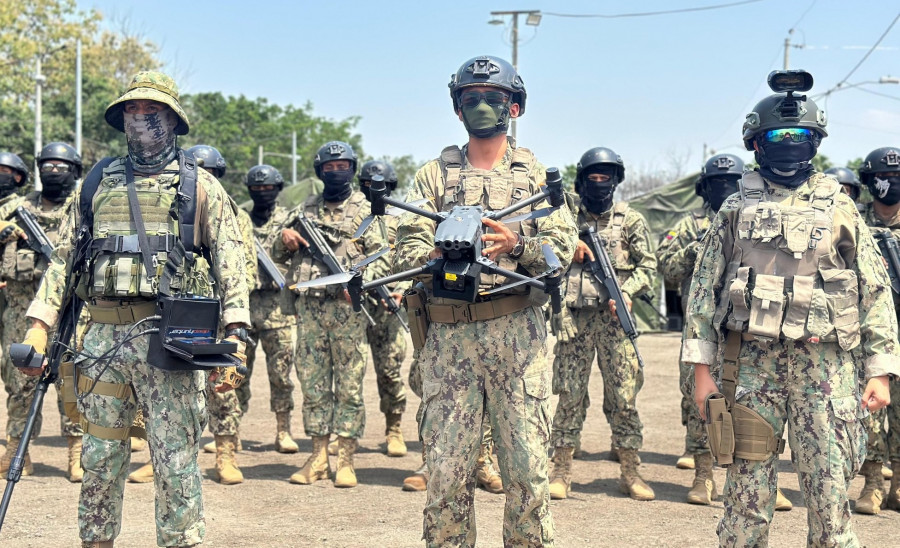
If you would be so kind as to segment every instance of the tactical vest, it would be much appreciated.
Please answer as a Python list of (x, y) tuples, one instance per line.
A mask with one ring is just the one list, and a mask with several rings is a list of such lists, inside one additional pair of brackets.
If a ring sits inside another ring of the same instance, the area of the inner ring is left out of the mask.
[(796, 192), (782, 201), (771, 201), (764, 181), (758, 172), (746, 172), (741, 181), (742, 202), (735, 227), (733, 255), (725, 273), (726, 287), (716, 310), (715, 326), (725, 320), (727, 329), (743, 333), (744, 340), (802, 340), (810, 342), (838, 342), (842, 349), (850, 350), (860, 343), (857, 275), (837, 252), (833, 243), (836, 231), (854, 232), (854, 226), (834, 226), (834, 211), (841, 186), (833, 179), (816, 174), (810, 181), (811, 193), (808, 201), (799, 201)]
[[(303, 205), (303, 216), (314, 221), (334, 254), (345, 270), (363, 258), (363, 252), (359, 245), (351, 238), (359, 226), (354, 222), (368, 201), (361, 192), (354, 191), (348, 199), (343, 202), (342, 207), (343, 213), (330, 214), (325, 206), (322, 195), (313, 195), (307, 198)], [(295, 254), (291, 270), (298, 272), (296, 282), (301, 282), (330, 275), (327, 267), (323, 262), (316, 260), (308, 253)], [(308, 297), (337, 297), (343, 293), (342, 285), (331, 285), (325, 287), (301, 288), (299, 293)]]
[[(134, 222), (131, 216), (127, 189), (124, 158), (118, 158), (104, 168), (98, 188), (92, 199), (92, 241), (87, 267), (87, 275), (82, 277), (76, 294), (87, 302), (98, 297), (115, 299), (156, 298), (169, 253), (175, 249), (179, 234), (176, 196), (179, 189), (179, 171), (177, 163), (171, 163), (161, 172), (151, 176), (135, 174), (134, 184), (156, 272), (152, 279), (148, 279)], [(205, 296), (213, 295), (209, 265), (204, 257), (196, 257), (191, 274), (185, 277), (183, 263), (169, 280), (171, 293), (185, 292)]]
[[(0, 269), (0, 280), (6, 281), (39, 283), (48, 265), (46, 259), (40, 254), (32, 250), (21, 238), (18, 242), (6, 244), (3, 249), (2, 262)], [(43, 211), (41, 204), (41, 193), (37, 191), (28, 194), (19, 204), (33, 214), (50, 241), (55, 247), (58, 242), (60, 225), (69, 214), (74, 202), (74, 196), (68, 197), (64, 203), (49, 211)]]
[[(592, 219), (579, 208), (578, 213), (578, 227), (586, 224), (593, 225), (599, 235), (606, 242), (606, 249), (620, 285), (630, 278), (635, 268), (629, 261), (630, 255), (627, 244), (622, 235), (626, 214), (629, 209), (627, 202), (618, 202), (613, 207), (609, 215), (604, 215), (597, 219)], [(565, 285), (566, 304), (571, 308), (607, 308), (606, 302), (609, 297), (607, 291), (592, 275), (589, 270), (584, 269), (584, 264), (573, 261), (567, 274)]]
[[(485, 211), (500, 210), (531, 196), (537, 190), (530, 175), (538, 161), (529, 149), (521, 147), (513, 148), (509, 172), (498, 175), (489, 170), (466, 167), (462, 151), (458, 146), (452, 145), (443, 149), (439, 159), (444, 181), (444, 194), (438, 198), (436, 206), (439, 211), (449, 211), (455, 206), (482, 206)], [(526, 237), (534, 236), (537, 232), (537, 226), (534, 219), (522, 222), (505, 224), (509, 229)], [(485, 290), (508, 283), (508, 279), (503, 276), (481, 274), (480, 289)], [(514, 271), (518, 269), (518, 262), (505, 255), (501, 255), (496, 262), (503, 268)], [(499, 294), (524, 294), (529, 292), (528, 286), (522, 285)], [(521, 268), (520, 272), (530, 275)]]

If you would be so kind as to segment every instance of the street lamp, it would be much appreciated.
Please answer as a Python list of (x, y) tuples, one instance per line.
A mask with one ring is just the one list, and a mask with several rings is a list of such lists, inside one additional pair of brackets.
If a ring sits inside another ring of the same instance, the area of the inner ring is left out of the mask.
[[(526, 15), (526, 25), (537, 27), (540, 23), (542, 16), (539, 10), (511, 10), (509, 11), (494, 11), (489, 13), (493, 18), (488, 23), (494, 25), (503, 24), (503, 20), (498, 17), (510, 15), (512, 18), (512, 30), (511, 34), (512, 50), (512, 66), (518, 73), (518, 68), (517, 64), (518, 58), (518, 19), (519, 15)], [(511, 135), (515, 140), (516, 134), (516, 119), (511, 119)]]

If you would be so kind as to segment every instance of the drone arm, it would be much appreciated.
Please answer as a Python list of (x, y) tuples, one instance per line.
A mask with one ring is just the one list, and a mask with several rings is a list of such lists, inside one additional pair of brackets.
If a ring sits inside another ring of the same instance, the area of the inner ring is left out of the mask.
[(429, 262), (421, 266), (401, 272), (373, 280), (362, 284), (361, 289), (363, 291), (405, 280), (411, 279), (419, 275), (425, 274), (430, 272), (433, 265), (433, 261), (429, 261)]
[(389, 196), (385, 196), (383, 199), (384, 203), (389, 204), (395, 207), (427, 218), (438, 223), (442, 221), (444, 217), (437, 213), (429, 211), (413, 205), (401, 200), (398, 200)]

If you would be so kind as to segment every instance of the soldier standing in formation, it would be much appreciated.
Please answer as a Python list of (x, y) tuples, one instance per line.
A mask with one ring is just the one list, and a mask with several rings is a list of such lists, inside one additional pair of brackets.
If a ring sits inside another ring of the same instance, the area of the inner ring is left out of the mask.
[[(69, 217), (75, 204), (73, 193), (77, 180), (81, 178), (83, 166), (81, 158), (72, 146), (60, 142), (51, 142), (42, 149), (37, 159), (42, 185), (42, 191), (32, 191), (23, 198), (9, 201), (0, 208), (0, 219), (5, 219), (19, 207), (23, 207), (34, 216), (52, 244), (56, 245), (60, 236), (62, 225)], [(7, 284), (4, 290), (5, 304), (2, 316), (3, 331), (2, 346), (7, 350), (11, 344), (22, 340), (29, 325), (25, 314), (49, 265), (47, 258), (26, 245), (24, 232), (18, 231), (19, 238), (4, 245), (0, 244), (2, 251), (2, 267), (0, 279)], [(0, 459), (0, 474), (5, 474), (20, 443), (38, 379), (24, 374), (15, 367), (5, 352), (2, 361), (2, 377), (7, 395), (7, 451)], [(59, 400), (62, 435), (68, 440), (68, 480), (74, 482), (81, 482), (83, 474), (80, 460), (83, 432), (81, 426), (67, 417)], [(29, 453), (26, 453), (23, 475), (33, 474), (33, 467)], [(38, 413), (33, 438), (40, 434), (42, 418)]]
[[(643, 428), (636, 406), (636, 398), (643, 384), (643, 373), (631, 342), (625, 337), (608, 295), (602, 285), (583, 264), (596, 259), (585, 242), (579, 239), (572, 264), (566, 276), (566, 298), (562, 313), (551, 316), (551, 326), (558, 340), (553, 368), (553, 389), (560, 396), (553, 422), (551, 441), (554, 451), (550, 490), (551, 498), (566, 499), (571, 487), (571, 469), (574, 450), (579, 441), (589, 403), (588, 387), (591, 368), (596, 353), (604, 384), (603, 412), (612, 431), (611, 454), (621, 465), (620, 490), (635, 500), (654, 500), (655, 494), (638, 473)], [(656, 266), (645, 219), (625, 202), (613, 203), (615, 188), (624, 181), (625, 166), (620, 156), (610, 149), (599, 146), (586, 151), (577, 164), (575, 187), (578, 198), (575, 220), (581, 231), (592, 225), (603, 239), (628, 306), (633, 299), (650, 290)]]
[[(338, 461), (333, 483), (337, 487), (355, 487), (358, 483), (352, 459), (365, 426), (365, 412), (362, 392), (366, 361), (365, 333), (366, 317), (352, 310), (348, 293), (337, 284), (323, 287), (301, 288), (295, 302), (296, 315), (304, 320), (299, 326), (297, 367), (303, 393), (303, 417), (305, 431), (313, 440), (312, 453), (300, 470), (291, 476), (291, 483), (306, 484), (329, 478), (331, 471), (327, 450), (331, 434), (336, 434), (338, 442)], [(305, 250), (310, 245), (295, 229), (301, 216), (314, 222), (345, 269), (388, 245), (379, 230), (369, 230), (356, 241), (351, 238), (370, 211), (369, 203), (361, 192), (354, 192), (351, 185), (357, 169), (357, 157), (349, 143), (333, 141), (321, 146), (314, 160), (315, 173), (324, 183), (323, 194), (311, 196), (291, 212), (278, 240), (274, 243), (273, 258), (280, 262), (290, 257), (289, 282), (303, 282), (330, 274), (326, 266)], [(364, 279), (369, 280), (387, 273), (389, 267), (386, 259), (382, 257), (365, 267)]]
[[(865, 409), (877, 410), (889, 402), (888, 375), (900, 373), (896, 323), (886, 270), (870, 234), (855, 206), (835, 179), (816, 172), (810, 164), (825, 133), (826, 116), (808, 96), (792, 94), (812, 87), (812, 77), (800, 70), (782, 80), (774, 73), (770, 81), (776, 93), (759, 102), (743, 124), (745, 148), (754, 150), (760, 169), (742, 175), (741, 194), (730, 197), (719, 210), (700, 249), (689, 293), (682, 360), (694, 367), (695, 401), (703, 417), (710, 419), (710, 448), (720, 462), (735, 461), (728, 468), (724, 497), (725, 511), (718, 528), (720, 546), (766, 546), (777, 486), (776, 464), (784, 445), (782, 438), (785, 425), (808, 514), (809, 545), (854, 546), (859, 542), (851, 525), (848, 486), (860, 465), (856, 450), (865, 438), (861, 420)], [(733, 424), (733, 447), (717, 440), (729, 438), (725, 424)], [(868, 380), (861, 401), (859, 391), (860, 368)], [(720, 365), (721, 395), (710, 366)], [(860, 361), (850, 354), (856, 348)]]
[[(129, 338), (135, 323), (154, 314), (159, 288), (212, 296), (211, 276), (217, 279), (228, 338), (238, 340), (233, 330), (249, 325), (249, 292), (243, 275), (244, 257), (236, 222), (226, 194), (214, 177), (196, 168), (176, 145), (176, 136), (188, 133), (189, 122), (179, 103), (176, 85), (170, 77), (156, 71), (135, 74), (126, 92), (107, 107), (106, 122), (126, 135), (128, 155), (102, 160), (84, 180), (81, 205), (73, 211), (36, 296), (26, 315), (34, 321), (24, 338), (38, 352), (46, 354), (48, 331), (57, 321), (63, 292), (73, 272), (85, 271), (75, 291), (85, 301), (91, 318), (76, 365), (80, 371), (78, 406), (85, 425), (83, 460), (84, 474), (79, 505), (79, 533), (85, 546), (109, 548), (120, 531), (125, 478), (130, 457), (129, 432), (138, 407), (144, 415), (155, 476), (157, 543), (169, 546), (190, 546), (201, 543), (205, 532), (197, 452), (205, 420), (204, 390), (207, 375), (200, 371), (177, 371), (158, 368), (148, 363), (148, 337)], [(182, 211), (176, 198), (183, 182), (196, 178), (196, 193), (191, 198), (195, 215), (192, 219), (173, 218), (172, 211)], [(74, 245), (86, 229), (93, 239), (83, 265), (75, 265)], [(170, 246), (198, 252), (181, 261), (173, 260)], [(241, 381), (234, 367), (224, 372), (225, 389)], [(100, 356), (116, 347), (117, 351), (110, 360), (94, 360), (89, 356)], [(40, 368), (22, 370), (38, 376)], [(181, 240), (182, 231), (195, 237)], [(135, 249), (131, 241), (146, 242)], [(146, 237), (136, 227), (144, 226)]]
[[(475, 303), (433, 296), (430, 276), (424, 282), (430, 323), (418, 357), (423, 381), (423, 404), (421, 428), (430, 475), (424, 512), (424, 538), (428, 547), (476, 545), (474, 506), (475, 469), (482, 447), (482, 424), (490, 422), (497, 444), (506, 500), (503, 531), (504, 545), (553, 546), (554, 528), (549, 508), (547, 457), (550, 427), (549, 406), (551, 382), (545, 347), (546, 324), (540, 309), (547, 296), (524, 285), (482, 298)], [(524, 113), (526, 93), (523, 81), (508, 62), (492, 56), (480, 56), (463, 63), (449, 84), (454, 113), (461, 119), (470, 137), (465, 147), (450, 146), (418, 171), (406, 201), (429, 200), (424, 207), (433, 211), (449, 211), (455, 206), (481, 206), (487, 211), (498, 210), (538, 192), (545, 181), (545, 170), (531, 152), (507, 137), (509, 122)], [(538, 273), (548, 270), (541, 245), (549, 242), (565, 269), (574, 250), (577, 229), (566, 206), (546, 217), (509, 226), (485, 218), (484, 255), (508, 269)], [(409, 213), (401, 217), (394, 260), (395, 272), (418, 267), (441, 254), (434, 246), (435, 222)], [(481, 275), (481, 290), (504, 285), (504, 277)], [(535, 210), (547, 203), (533, 204)]]
[(851, 170), (845, 167), (834, 167), (824, 171), (825, 174), (834, 176), (842, 186), (842, 191), (849, 196), (854, 202), (858, 202), (861, 194), (861, 182), (855, 173)]

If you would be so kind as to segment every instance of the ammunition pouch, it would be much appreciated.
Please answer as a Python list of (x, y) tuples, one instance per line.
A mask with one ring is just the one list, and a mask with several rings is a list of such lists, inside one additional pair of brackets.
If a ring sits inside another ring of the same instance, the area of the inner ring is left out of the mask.
[(728, 406), (724, 395), (720, 393), (712, 393), (705, 399), (706, 425), (710, 450), (712, 455), (720, 465), (732, 464), (735, 451), (735, 435), (732, 415), (728, 410)]
[(424, 347), (428, 329), (429, 323), (428, 317), (426, 311), (426, 296), (424, 288), (421, 284), (419, 284), (405, 292), (403, 301), (406, 309), (409, 320), (410, 333), (414, 349), (419, 350)]
[(104, 440), (126, 440), (130, 437), (147, 438), (145, 427), (134, 425), (118, 428), (105, 427), (89, 423), (81, 414), (77, 406), (77, 397), (79, 393), (89, 392), (97, 395), (113, 397), (120, 400), (135, 400), (134, 391), (130, 384), (125, 384), (96, 381), (83, 375), (78, 376), (77, 385), (75, 378), (75, 366), (73, 362), (69, 361), (60, 363), (60, 376), (62, 380), (62, 395), (64, 411), (69, 419), (80, 424), (85, 433)]

